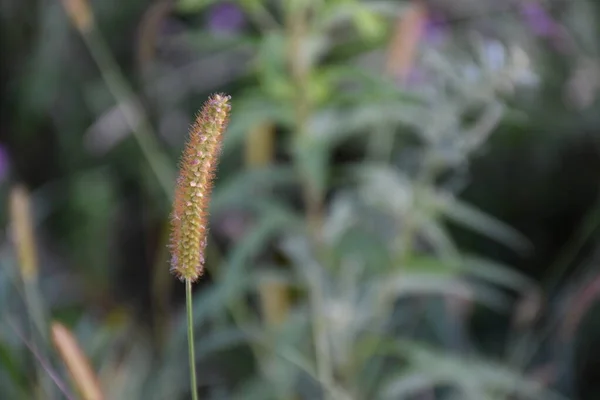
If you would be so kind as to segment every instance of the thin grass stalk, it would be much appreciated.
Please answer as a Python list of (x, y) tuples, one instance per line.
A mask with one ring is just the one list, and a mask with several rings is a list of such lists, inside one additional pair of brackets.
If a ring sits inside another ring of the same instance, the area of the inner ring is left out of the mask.
[[(44, 349), (48, 343), (48, 336), (46, 318), (46, 312), (39, 292), (38, 273), (38, 259), (34, 236), (33, 221), (29, 194), (23, 186), (17, 186), (12, 189), (10, 199), (11, 226), (14, 243), (16, 249), (20, 275), (22, 280), (25, 303), (29, 320), (32, 340), (43, 358), (47, 358), (48, 354)], [(40, 395), (44, 399), (54, 399), (54, 387), (41, 365), (36, 365), (37, 373), (44, 396)]]
[(190, 387), (193, 400), (198, 400), (197, 384), (196, 377), (195, 359), (193, 323), (192, 294), (192, 282), (190, 279), (186, 279), (185, 283), (186, 287), (186, 300), (187, 322), (188, 350), (190, 374)]

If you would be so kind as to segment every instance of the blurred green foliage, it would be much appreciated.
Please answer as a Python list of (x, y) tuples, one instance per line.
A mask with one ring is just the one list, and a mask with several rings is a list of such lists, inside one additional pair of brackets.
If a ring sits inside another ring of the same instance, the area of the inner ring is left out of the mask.
[[(476, 7), (469, 2), (430, 1), (415, 56), (403, 49), (411, 67), (406, 81), (382, 70), (394, 53), (394, 35), (415, 4), (407, 1), (309, 0), (219, 2), (206, 0), (90, 2), (95, 22), (88, 30), (75, 30), (60, 1), (2, 2), (2, 51), (13, 55), (3, 62), (2, 143), (11, 157), (2, 192), (23, 181), (30, 189), (40, 267), (36, 283), (22, 283), (8, 212), (1, 215), (7, 226), (0, 251), (0, 399), (61, 398), (57, 386), (43, 383), (51, 374), (72, 383), (36, 315), (68, 324), (93, 366), (107, 399), (179, 399), (188, 396), (183, 287), (169, 274), (166, 229), (177, 160), (195, 111), (212, 91), (231, 93), (233, 105), (213, 200), (206, 277), (196, 286), (194, 303), (199, 389), (205, 399), (592, 399), (590, 378), (577, 363), (594, 365), (579, 348), (600, 330), (594, 304), (597, 276), (598, 103), (595, 92), (600, 88), (597, 35), (598, 7), (586, 0), (545, 2), (535, 12), (487, 1)], [(243, 157), (252, 130), (265, 122), (273, 126), (274, 153), (262, 166), (250, 165)], [(542, 36), (535, 23), (551, 24)], [(31, 290), (40, 301), (28, 301)]]

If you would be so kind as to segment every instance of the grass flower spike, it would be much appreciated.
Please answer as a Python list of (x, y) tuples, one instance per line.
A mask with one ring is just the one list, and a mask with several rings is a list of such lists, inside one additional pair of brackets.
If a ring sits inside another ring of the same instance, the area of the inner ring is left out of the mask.
[(194, 282), (202, 275), (204, 262), (204, 251), (207, 243), (208, 223), (207, 218), (214, 175), (220, 153), (223, 135), (226, 129), (230, 110), (230, 97), (222, 94), (214, 94), (204, 105), (190, 131), (190, 135), (182, 157), (171, 219), (171, 232), (170, 245), (172, 257), (171, 262), (171, 272), (182, 280)]

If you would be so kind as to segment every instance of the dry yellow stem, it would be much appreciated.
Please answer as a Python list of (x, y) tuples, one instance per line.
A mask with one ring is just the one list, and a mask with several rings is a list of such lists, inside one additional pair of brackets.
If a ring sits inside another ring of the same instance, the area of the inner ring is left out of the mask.
[(409, 10), (404, 14), (398, 17), (392, 39), (388, 48), (388, 53), (385, 70), (388, 75), (399, 78), (403, 82), (405, 81), (413, 64), (416, 52), (417, 46), (421, 38), (423, 28), (427, 15), (427, 10), (424, 4), (420, 1), (413, 1), (410, 6)]
[(13, 238), (17, 253), (18, 261), (22, 277), (24, 281), (29, 281), (37, 277), (37, 255), (35, 246), (29, 196), (25, 188), (21, 186), (15, 186), (11, 192), (10, 203), (11, 225)]
[(93, 15), (91, 9), (87, 0), (62, 0), (63, 6), (65, 9), (74, 26), (82, 33), (89, 31), (92, 27), (94, 22), (93, 19)]
[(67, 328), (58, 322), (53, 322), (51, 329), (53, 342), (68, 370), (74, 383), (84, 400), (100, 400), (104, 399), (98, 380), (91, 367), (84, 353), (80, 348), (76, 339)]

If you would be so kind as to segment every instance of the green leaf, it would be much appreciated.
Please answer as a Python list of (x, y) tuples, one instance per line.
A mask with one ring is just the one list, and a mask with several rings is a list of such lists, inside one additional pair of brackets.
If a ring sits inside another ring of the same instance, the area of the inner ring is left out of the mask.
[(329, 178), (329, 170), (328, 166), (329, 160), (329, 153), (327, 148), (323, 145), (323, 141), (319, 138), (313, 135), (302, 135), (296, 137), (293, 148), (295, 159), (295, 164), (299, 171), (303, 181), (308, 184), (315, 197), (323, 199)]
[(383, 392), (382, 399), (399, 399), (410, 398), (426, 390), (431, 390), (439, 385), (454, 383), (443, 375), (432, 373), (425, 374), (417, 368), (409, 367), (401, 374), (387, 382), (382, 389)]
[[(410, 368), (405, 373), (388, 383), (384, 389), (385, 398), (398, 398), (392, 395), (399, 393), (403, 390), (420, 387), (426, 380), (432, 383), (446, 383), (460, 390), (469, 398), (492, 398), (492, 395), (509, 396), (515, 394), (531, 399), (565, 400), (563, 396), (551, 391), (534, 381), (524, 378), (520, 371), (514, 371), (508, 367), (500, 364), (482, 360), (476, 357), (465, 358), (464, 355), (455, 355), (445, 351), (437, 350), (421, 343), (412, 341), (398, 340), (393, 347), (388, 344), (386, 351), (390, 354), (396, 354), (406, 359)], [(421, 374), (421, 379), (416, 379), (417, 374)]]
[(450, 261), (427, 255), (418, 255), (414, 256), (407, 262), (402, 265), (403, 270), (412, 273), (416, 272), (438, 274), (444, 276), (455, 276), (462, 275), (481, 279), (485, 283), (496, 285), (517, 291), (522, 293), (531, 290), (535, 287), (535, 282), (519, 272), (506, 265), (474, 255), (464, 254), (460, 254), (460, 258)]
[(509, 304), (508, 299), (505, 294), (493, 288), (466, 282), (450, 273), (436, 271), (434, 272), (417, 272), (395, 271), (391, 273), (383, 275), (378, 279), (375, 287), (382, 305), (390, 304), (400, 298), (418, 296), (450, 296), (479, 302), (495, 310), (505, 310)]
[(487, 236), (516, 250), (522, 253), (526, 253), (532, 250), (532, 246), (529, 240), (523, 235), (514, 229), (500, 221), (476, 208), (447, 194), (438, 193), (435, 197), (434, 201), (437, 209), (452, 221), (469, 228), (476, 232)]
[(498, 262), (472, 255), (462, 255), (462, 267), (466, 272), (475, 277), (482, 279), (487, 282), (506, 287), (521, 293), (529, 291), (535, 288), (535, 282), (513, 268)]

